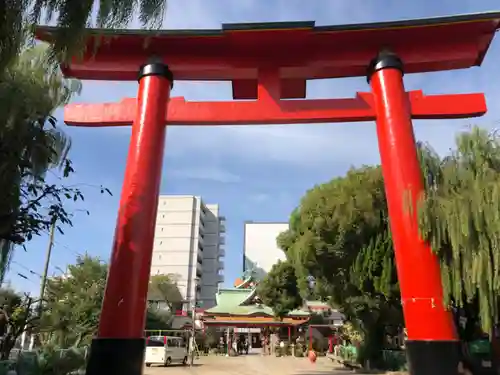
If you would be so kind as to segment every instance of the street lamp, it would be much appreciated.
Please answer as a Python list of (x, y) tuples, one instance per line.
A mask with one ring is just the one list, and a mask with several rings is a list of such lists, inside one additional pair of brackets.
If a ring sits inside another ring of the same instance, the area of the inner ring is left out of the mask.
[[(314, 291), (316, 281), (314, 276), (310, 275), (307, 278), (308, 286), (310, 293), (311, 296)], [(309, 352), (312, 352), (313, 350), (313, 335), (311, 323), (309, 323)]]
[(314, 291), (316, 281), (314, 276), (310, 275), (307, 277), (308, 287), (311, 293), (312, 292)]
[(189, 346), (191, 351), (190, 362), (190, 366), (193, 366), (194, 362), (195, 350), (196, 343), (195, 345), (196, 325), (195, 327), (196, 321), (196, 314), (197, 294), (198, 284), (200, 280), (199, 278), (195, 278), (194, 281), (194, 292), (192, 308), (192, 322), (191, 341)]

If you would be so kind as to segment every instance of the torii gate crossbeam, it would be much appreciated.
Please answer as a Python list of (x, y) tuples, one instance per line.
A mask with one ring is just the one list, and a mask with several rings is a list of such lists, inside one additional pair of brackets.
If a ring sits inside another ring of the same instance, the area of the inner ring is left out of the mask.
[[(164, 124), (181, 126), (192, 125), (200, 126), (231, 125), (291, 124), (310, 123), (326, 123), (376, 121), (376, 112), (373, 95), (369, 93), (358, 93), (355, 98), (277, 101), (261, 99), (241, 102), (234, 101), (224, 102), (190, 102), (181, 97), (175, 97), (171, 99), (164, 117)], [(486, 111), (486, 102), (483, 94), (424, 95), (422, 91), (412, 91), (407, 93), (412, 119), (446, 119), (469, 118), (483, 115)], [(131, 126), (137, 111), (137, 98), (127, 98), (117, 103), (87, 104), (70, 104), (65, 107), (64, 121), (67, 125), (89, 127), (120, 126)]]

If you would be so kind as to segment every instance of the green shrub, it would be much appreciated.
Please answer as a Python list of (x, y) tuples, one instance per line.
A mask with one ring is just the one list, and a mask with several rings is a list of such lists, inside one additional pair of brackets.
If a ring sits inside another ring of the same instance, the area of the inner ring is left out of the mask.
[(46, 347), (40, 353), (38, 360), (40, 370), (41, 370), (39, 375), (68, 375), (85, 367), (86, 361), (86, 348), (73, 348), (62, 350), (58, 350), (54, 348)]

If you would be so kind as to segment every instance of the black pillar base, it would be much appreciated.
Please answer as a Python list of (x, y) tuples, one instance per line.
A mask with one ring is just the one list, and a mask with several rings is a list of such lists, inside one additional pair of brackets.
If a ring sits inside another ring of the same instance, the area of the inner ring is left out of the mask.
[(456, 375), (460, 358), (460, 341), (416, 341), (408, 340), (405, 345), (407, 354), (409, 374), (412, 375)]
[(141, 375), (143, 370), (144, 363), (145, 343), (145, 339), (141, 338), (131, 339), (95, 338), (92, 342), (89, 358), (86, 370), (86, 375)]

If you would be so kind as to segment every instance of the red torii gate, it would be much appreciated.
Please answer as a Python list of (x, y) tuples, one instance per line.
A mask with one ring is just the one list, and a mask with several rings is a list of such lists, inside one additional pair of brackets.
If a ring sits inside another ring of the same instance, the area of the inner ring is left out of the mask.
[[(467, 68), (480, 65), (500, 23), (500, 12), (451, 17), (372, 24), (317, 27), (311, 22), (222, 25), (222, 30), (185, 30), (150, 32), (134, 30), (88, 30), (87, 50), (83, 57), (61, 66), (65, 75), (82, 79), (115, 80), (139, 80), (139, 99), (126, 99), (117, 104), (69, 105), (64, 118), (69, 125), (90, 126), (115, 126), (133, 124), (131, 140), (105, 296), (97, 338), (93, 342), (86, 374), (141, 375), (144, 351), (143, 328), (165, 137), (165, 125), (279, 124), (376, 120), (378, 139), (408, 338), (407, 347), (411, 375), (447, 375), (456, 373), (458, 360), (458, 341), (451, 313), (444, 307), (438, 259), (419, 237), (416, 214), (407, 211), (405, 193), (409, 191), (413, 205), (424, 189), (416, 151), (411, 119), (441, 119), (480, 116), (486, 112), (484, 96), (479, 94), (425, 96), (419, 91), (405, 93), (402, 74)], [(182, 98), (169, 98), (175, 75), (176, 80), (223, 80), (232, 82), (233, 98), (252, 100), (243, 102), (187, 102)], [(306, 100), (306, 80), (348, 77), (367, 76), (373, 92), (360, 94), (351, 99)], [(57, 30), (50, 27), (38, 27), (37, 38), (51, 42)]]

